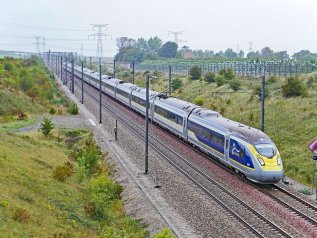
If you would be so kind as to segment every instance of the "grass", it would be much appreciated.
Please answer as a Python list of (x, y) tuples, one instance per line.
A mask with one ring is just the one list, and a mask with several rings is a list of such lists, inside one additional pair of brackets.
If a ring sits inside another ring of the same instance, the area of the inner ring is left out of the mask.
[[(0, 133), (8, 132), (11, 131), (15, 130), (32, 125), (33, 124), (37, 121), (36, 120), (33, 116), (23, 120), (13, 120), (13, 119), (8, 122), (5, 122), (5, 120), (2, 120), (2, 123), (0, 125)], [(0, 121), (1, 123), (1, 118)]]
[[(0, 204), (0, 231), (1, 237), (113, 237), (117, 233), (116, 237), (148, 237), (148, 233), (143, 229), (139, 222), (130, 218), (124, 213), (123, 204), (120, 198), (120, 190), (114, 190), (118, 186), (110, 177), (108, 170), (104, 170), (91, 176), (86, 176), (79, 183), (76, 174), (79, 170), (78, 164), (67, 156), (69, 149), (64, 142), (73, 136), (81, 138), (78, 143), (88, 137), (88, 132), (80, 130), (76, 131), (64, 130), (58, 133), (62, 138), (62, 142), (57, 143), (55, 136), (45, 137), (39, 132), (30, 132), (22, 134), (15, 134), (9, 133), (3, 134), (0, 143), (0, 183), (1, 187)], [(63, 180), (56, 179), (54, 171), (63, 165), (71, 168), (72, 172)], [(92, 215), (97, 207), (104, 218), (100, 219)]]
[[(298, 181), (312, 187), (315, 164), (311, 160), (311, 153), (308, 149), (308, 145), (314, 138), (317, 139), (317, 73), (299, 76), (305, 84), (310, 80), (308, 90), (308, 97), (304, 98), (300, 97), (282, 98), (281, 87), (285, 82), (285, 78), (277, 78), (274, 80), (268, 80), (266, 84), (269, 94), (265, 101), (265, 132), (273, 139), (282, 155), (286, 175)], [(171, 95), (193, 103), (198, 97), (203, 99), (203, 107), (220, 112), (223, 116), (239, 122), (259, 129), (261, 121), (261, 102), (255, 97), (254, 92), (255, 88), (261, 85), (260, 80), (249, 78), (239, 78), (242, 84), (242, 90), (235, 92), (230, 88), (229, 83), (219, 87), (214, 83), (207, 83), (202, 80), (190, 80), (184, 76), (178, 76), (182, 81), (182, 86)], [(165, 75), (161, 75), (159, 78), (151, 82), (150, 87), (159, 92), (166, 91), (168, 87), (168, 82)], [(144, 86), (144, 79), (140, 73), (136, 80), (137, 85)]]

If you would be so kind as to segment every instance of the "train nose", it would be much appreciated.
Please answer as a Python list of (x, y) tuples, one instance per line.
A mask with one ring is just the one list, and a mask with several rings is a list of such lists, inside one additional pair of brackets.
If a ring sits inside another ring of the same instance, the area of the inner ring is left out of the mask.
[(261, 173), (260, 182), (263, 183), (278, 183), (281, 179), (282, 181), (283, 175), (284, 177), (284, 172), (282, 171), (263, 171), (262, 169)]

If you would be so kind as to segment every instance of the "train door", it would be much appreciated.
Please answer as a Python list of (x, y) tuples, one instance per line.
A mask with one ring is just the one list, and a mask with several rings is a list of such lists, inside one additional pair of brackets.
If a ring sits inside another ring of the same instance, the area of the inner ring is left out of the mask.
[(225, 160), (229, 165), (230, 163), (230, 154), (229, 156), (230, 152), (229, 154), (230, 146), (230, 137), (231, 133), (232, 132), (228, 131), (225, 136), (225, 141), (224, 146), (225, 144), (224, 152), (224, 156)]

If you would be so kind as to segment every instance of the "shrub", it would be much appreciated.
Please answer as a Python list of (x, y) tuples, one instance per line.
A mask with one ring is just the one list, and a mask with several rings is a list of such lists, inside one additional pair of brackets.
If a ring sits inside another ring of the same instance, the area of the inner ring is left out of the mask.
[(59, 181), (63, 182), (64, 181), (68, 178), (72, 176), (73, 172), (73, 167), (69, 162), (62, 165), (60, 165), (55, 168), (53, 172), (53, 177)]
[(41, 128), (40, 128), (44, 136), (48, 136), (52, 131), (54, 129), (54, 125), (51, 120), (52, 119), (44, 118), (44, 120), (41, 124)]
[[(259, 85), (255, 87), (253, 93), (257, 98), (258, 99), (260, 100), (261, 99), (262, 91), (262, 86)], [(265, 85), (264, 89), (265, 93), (265, 99), (270, 93), (270, 92), (266, 85)]]
[(207, 72), (204, 77), (204, 80), (209, 83), (211, 83), (215, 82), (216, 77), (215, 73), (211, 72)]
[(194, 66), (192, 66), (189, 72), (190, 75), (192, 80), (196, 80), (201, 78), (200, 77), (202, 76), (202, 71), (201, 67), (200, 67), (196, 65)]
[(282, 87), (282, 92), (283, 96), (287, 98), (292, 97), (303, 96), (307, 96), (307, 87), (296, 77), (290, 77), (286, 79), (288, 80), (287, 81)]
[(91, 173), (94, 168), (97, 164), (100, 159), (102, 158), (102, 154), (100, 148), (93, 142), (92, 138), (90, 138), (86, 140), (86, 142), (84, 148), (79, 151), (77, 156), (78, 156), (77, 160), (79, 166), (84, 168), (86, 172)]
[(273, 76), (269, 77), (269, 79), (267, 81), (268, 84), (276, 83), (278, 79), (278, 77), (276, 76)]
[(314, 81), (314, 80), (313, 76), (311, 76), (307, 79), (306, 84), (308, 88), (309, 86), (309, 89), (312, 85)]
[(51, 114), (55, 114), (56, 113), (56, 109), (52, 107), (49, 109), (49, 113)]
[(218, 87), (219, 87), (225, 84), (226, 83), (225, 78), (221, 75), (217, 75), (215, 80)]
[(182, 80), (180, 78), (176, 78), (174, 79), (173, 79), (171, 83), (171, 87), (172, 91), (174, 91), (180, 88), (181, 86), (182, 88)]
[(24, 208), (16, 208), (13, 212), (13, 219), (21, 223), (28, 223), (30, 219), (30, 214), (28, 210)]
[(130, 72), (126, 71), (122, 74), (122, 77), (126, 78), (130, 77)]
[(229, 68), (230, 69), (221, 69), (219, 73), (221, 75), (225, 78), (225, 79), (230, 80), (235, 78), (235, 74), (233, 70)]
[(153, 237), (155, 238), (174, 238), (174, 237), (173, 233), (168, 229), (166, 228), (164, 229), (160, 232)]
[(202, 106), (204, 102), (202, 98), (201, 97), (197, 97), (197, 99), (196, 97), (194, 101), (196, 105), (201, 106)]
[(108, 175), (105, 173), (103, 173), (98, 176), (91, 179), (90, 181), (88, 190), (90, 199), (90, 204), (86, 204), (86, 212), (89, 212), (94, 214), (98, 217), (96, 218), (101, 218), (106, 214), (108, 209), (107, 209), (111, 203), (120, 198), (120, 195), (122, 191), (122, 186), (118, 184), (114, 181), (110, 179)]
[(72, 101), (69, 109), (69, 113), (73, 115), (77, 115), (79, 112), (79, 110), (77, 105), (73, 100), (73, 103)]
[(234, 90), (235, 92), (239, 90), (241, 86), (241, 82), (237, 79), (233, 79), (229, 81), (230, 88)]

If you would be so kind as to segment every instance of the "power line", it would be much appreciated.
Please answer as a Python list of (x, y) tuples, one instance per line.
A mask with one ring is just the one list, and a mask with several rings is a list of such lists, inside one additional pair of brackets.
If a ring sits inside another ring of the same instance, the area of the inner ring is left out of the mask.
[(105, 37), (105, 40), (107, 36), (111, 36), (102, 32), (102, 30), (104, 27), (107, 31), (107, 25), (109, 24), (92, 24), (93, 26), (93, 30), (94, 30), (96, 26), (98, 29), (98, 33), (91, 34), (87, 37), (94, 37), (95, 40), (96, 36), (98, 37), (97, 40), (97, 57), (101, 59), (102, 57), (103, 51), (103, 47), (102, 38)]
[(187, 42), (187, 41), (179, 39), (178, 36), (183, 34), (184, 31), (175, 32), (171, 31), (168, 31), (169, 36), (170, 34), (174, 35), (174, 41), (177, 45), (178, 44), (182, 42)]

